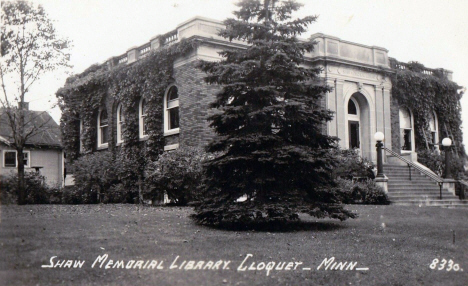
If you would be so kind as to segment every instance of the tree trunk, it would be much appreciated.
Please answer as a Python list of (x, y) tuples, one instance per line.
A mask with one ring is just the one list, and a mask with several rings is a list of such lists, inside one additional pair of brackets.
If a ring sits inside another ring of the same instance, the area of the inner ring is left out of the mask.
[(18, 193), (18, 204), (21, 205), (27, 204), (26, 203), (25, 178), (23, 148), (17, 148), (17, 158), (18, 166), (17, 170), (18, 174), (18, 179), (17, 183), (18, 187), (17, 189)]

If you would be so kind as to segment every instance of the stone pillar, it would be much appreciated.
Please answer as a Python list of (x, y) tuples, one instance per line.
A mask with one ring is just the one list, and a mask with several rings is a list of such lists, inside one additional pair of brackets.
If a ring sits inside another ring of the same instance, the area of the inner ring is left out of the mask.
[(327, 135), (333, 136), (337, 136), (337, 124), (336, 101), (336, 97), (335, 80), (331, 78), (327, 78), (326, 82), (328, 86), (332, 87), (333, 89), (332, 91), (326, 94), (326, 108), (329, 110), (334, 112), (334, 115), (332, 120), (328, 122), (327, 123)]
[(151, 50), (155, 50), (159, 48), (160, 46), (160, 35), (158, 35), (154, 37), (150, 40), (151, 44)]
[(336, 112), (336, 131), (337, 137), (341, 139), (339, 143), (340, 147), (344, 149), (348, 148), (348, 146), (345, 146), (346, 142), (345, 138), (346, 134), (346, 126), (347, 122), (345, 122), (345, 116), (347, 108), (344, 103), (344, 81), (339, 79), (335, 80), (335, 90)]
[(457, 181), (449, 178), (450, 179), (444, 179), (444, 181), (442, 185), (442, 188), (448, 190), (451, 194), (455, 196), (456, 194), (455, 189), (455, 185)]
[(137, 61), (138, 57), (138, 47), (131, 47), (127, 52), (127, 63), (131, 63)]
[[(375, 112), (376, 126), (376, 130), (374, 130), (372, 136), (377, 132), (381, 132), (385, 135), (384, 130), (384, 99), (383, 88), (380, 86), (376, 86), (375, 89)], [(385, 136), (385, 141), (387, 140), (387, 137)]]

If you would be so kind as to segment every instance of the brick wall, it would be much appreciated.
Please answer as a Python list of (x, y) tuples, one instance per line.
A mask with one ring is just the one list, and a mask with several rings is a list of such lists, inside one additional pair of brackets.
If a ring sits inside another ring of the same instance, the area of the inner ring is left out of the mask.
[[(214, 130), (209, 127), (209, 123), (206, 119), (210, 115), (215, 111), (209, 109), (209, 104), (215, 100), (215, 94), (222, 88), (216, 85), (209, 85), (205, 83), (204, 78), (206, 74), (194, 66), (194, 62), (175, 68), (174, 75), (179, 92), (180, 127), (179, 140), (180, 146), (193, 146), (204, 147), (215, 135)], [(173, 139), (167, 138), (167, 141), (173, 141)]]

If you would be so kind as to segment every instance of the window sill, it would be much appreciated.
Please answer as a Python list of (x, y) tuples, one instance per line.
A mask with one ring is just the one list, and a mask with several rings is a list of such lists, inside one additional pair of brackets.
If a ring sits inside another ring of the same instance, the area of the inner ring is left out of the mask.
[(103, 150), (108, 148), (108, 143), (100, 145), (97, 147), (97, 150)]
[(139, 139), (139, 141), (146, 141), (148, 139), (148, 135), (143, 135), (145, 136), (140, 136)]
[(119, 141), (121, 142), (117, 142), (116, 145), (116, 146), (120, 146), (125, 142), (123, 141)]
[(179, 143), (175, 143), (177, 144), (168, 145), (164, 146), (164, 151), (168, 151), (178, 149), (179, 147)]
[(168, 136), (178, 134), (180, 133), (180, 129), (178, 128), (176, 129), (168, 130), (164, 132), (164, 136)]

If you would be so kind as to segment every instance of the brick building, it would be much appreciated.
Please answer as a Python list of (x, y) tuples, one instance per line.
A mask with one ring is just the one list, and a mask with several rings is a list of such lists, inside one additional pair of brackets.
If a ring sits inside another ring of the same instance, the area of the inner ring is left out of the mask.
[[(385, 146), (398, 152), (415, 162), (416, 158), (412, 111), (403, 106), (399, 106), (391, 100), (391, 80), (382, 70), (390, 73), (396, 69), (405, 69), (407, 65), (388, 57), (388, 51), (384, 48), (359, 44), (322, 34), (314, 34), (311, 38), (317, 42), (316, 50), (306, 56), (305, 66), (319, 66), (323, 68), (322, 76), (334, 90), (323, 98), (323, 105), (336, 113), (334, 119), (327, 123), (326, 132), (330, 135), (339, 137), (341, 148), (358, 148), (363, 156), (375, 161), (373, 134), (378, 131), (385, 133)], [(161, 44), (169, 45), (183, 38), (199, 38), (203, 40), (198, 48), (189, 55), (176, 60), (174, 64), (174, 85), (168, 86), (164, 101), (164, 125), (165, 151), (184, 146), (200, 146), (206, 144), (214, 134), (208, 126), (206, 118), (209, 113), (208, 104), (212, 102), (219, 87), (206, 84), (203, 79), (205, 74), (193, 65), (199, 59), (213, 61), (220, 59), (218, 52), (228, 48), (242, 48), (245, 44), (239, 41), (230, 42), (216, 34), (223, 26), (222, 22), (200, 17), (196, 17), (181, 24), (173, 31), (165, 35), (163, 40), (160, 35), (141, 46), (131, 48), (124, 54), (110, 59), (106, 62), (111, 67), (130, 64), (145, 56), (149, 51), (159, 49)], [(101, 109), (97, 117), (97, 149), (105, 149), (121, 142), (121, 132), (120, 109), (113, 100), (108, 100), (105, 109)], [(439, 141), (439, 136), (437, 115), (435, 113), (430, 123), (431, 139), (435, 143)], [(146, 135), (144, 129), (145, 103), (143, 98), (139, 105), (140, 129), (140, 138), (144, 140)], [(442, 69), (426, 69), (422, 73), (431, 74)], [(451, 80), (452, 72), (443, 69), (444, 76)], [(107, 135), (112, 130), (115, 136)]]

